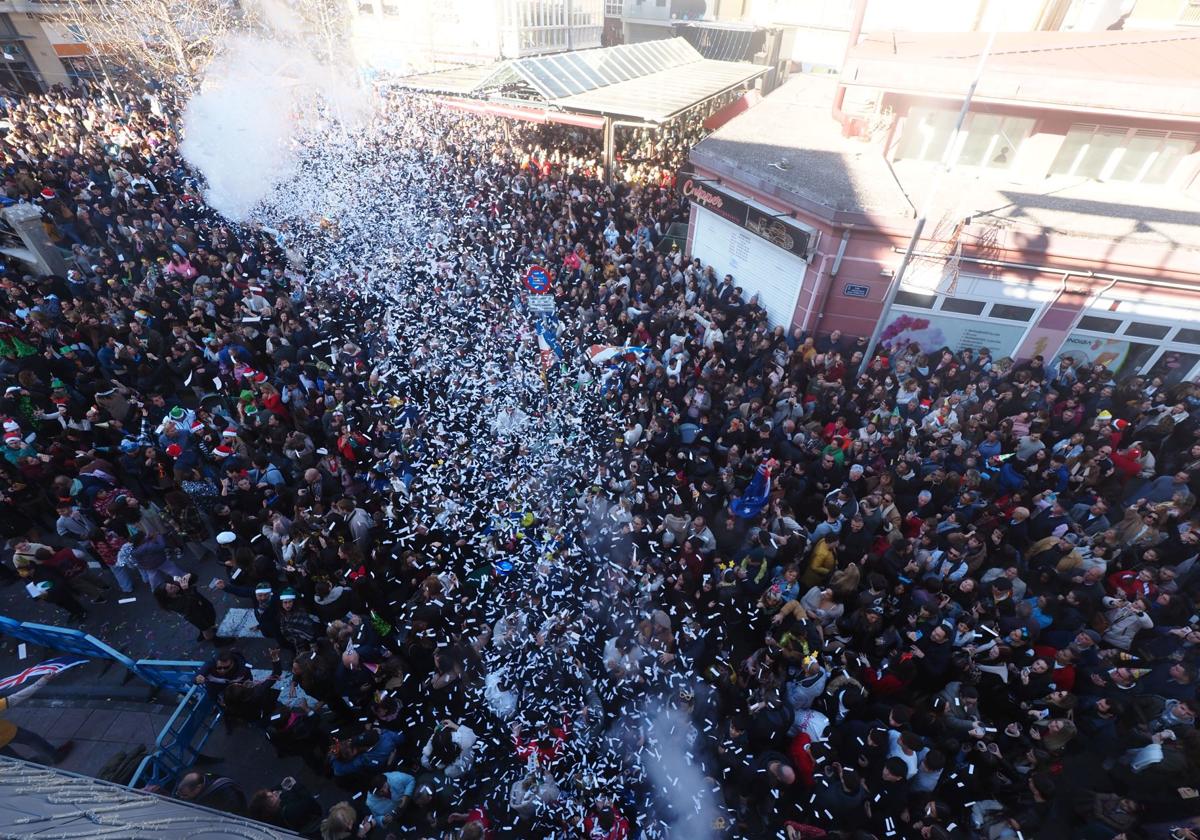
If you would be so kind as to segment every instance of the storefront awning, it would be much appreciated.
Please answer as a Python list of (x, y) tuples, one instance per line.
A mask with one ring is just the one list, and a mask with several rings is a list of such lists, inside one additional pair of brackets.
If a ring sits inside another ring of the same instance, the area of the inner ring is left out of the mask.
[(763, 96), (756, 90), (750, 90), (736, 100), (716, 111), (704, 121), (703, 126), (707, 131), (714, 131), (738, 115), (748, 110), (759, 103)]
[(539, 123), (556, 123), (596, 130), (602, 129), (604, 125), (603, 118), (569, 113), (527, 108), (483, 101), (445, 97), (440, 100), (448, 108), (486, 115)]

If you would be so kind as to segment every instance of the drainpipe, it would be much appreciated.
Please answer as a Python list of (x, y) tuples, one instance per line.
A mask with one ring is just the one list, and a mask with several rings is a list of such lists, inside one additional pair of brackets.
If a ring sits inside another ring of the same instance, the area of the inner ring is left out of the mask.
[(1075, 274), (1090, 274), (1090, 272), (1079, 272), (1063, 270), (1059, 287), (1053, 297), (1041, 304), (1034, 316), (1029, 322), (1024, 331), (1014, 346), (1014, 353), (1020, 350), (1032, 332), (1037, 328), (1039, 323), (1052, 306), (1065, 291), (1069, 278)]
[(833, 263), (827, 275), (825, 287), (822, 291), (819, 304), (815, 307), (810, 307), (801, 326), (802, 332), (808, 333), (814, 312), (816, 312), (816, 322), (814, 327), (819, 325), (823, 317), (823, 311), (829, 295), (833, 282), (840, 268), (851, 234), (851, 229), (846, 227), (843, 231)]
[[(1136, 285), (1196, 292), (1200, 287), (1194, 284), (1161, 280), (1086, 270), (1070, 269), (1069, 274), (1086, 276), (1090, 278), (1128, 283)], [(1060, 274), (1068, 269), (996, 259), (962, 256), (959, 260), (973, 264), (1023, 270), (1045, 274)], [(924, 250), (915, 250), (912, 255), (919, 257), (944, 259), (946, 255)], [(893, 246), (893, 253), (904, 254), (906, 250)]]
[[(851, 51), (857, 45), (862, 29), (867, 7), (868, 0), (855, 0), (855, 6), (852, 19), (848, 33), (847, 43), (839, 73), (843, 71)], [(832, 116), (841, 123), (844, 118), (842, 107), (846, 93), (845, 85), (839, 84), (836, 91), (832, 107)]]

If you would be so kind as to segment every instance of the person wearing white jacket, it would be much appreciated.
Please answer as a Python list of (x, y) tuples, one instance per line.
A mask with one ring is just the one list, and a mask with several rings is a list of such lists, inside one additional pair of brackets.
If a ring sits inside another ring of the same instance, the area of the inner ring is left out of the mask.
[(443, 720), (423, 748), (421, 763), (426, 769), (441, 770), (447, 778), (455, 779), (469, 772), (474, 762), (474, 747), (478, 739), (476, 734), (470, 728), (448, 720)]

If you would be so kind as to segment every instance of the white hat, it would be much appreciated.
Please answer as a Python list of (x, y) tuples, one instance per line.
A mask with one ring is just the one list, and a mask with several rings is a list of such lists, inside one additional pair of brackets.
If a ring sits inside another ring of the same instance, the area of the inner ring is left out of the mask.
[(222, 531), (216, 537), (217, 544), (226, 545), (233, 543), (237, 538), (235, 533), (231, 531)]

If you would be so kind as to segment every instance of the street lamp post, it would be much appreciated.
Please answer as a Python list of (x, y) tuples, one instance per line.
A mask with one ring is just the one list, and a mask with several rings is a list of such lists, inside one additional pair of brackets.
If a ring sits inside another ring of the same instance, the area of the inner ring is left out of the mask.
[(989, 35), (979, 59), (975, 74), (968, 88), (953, 129), (944, 148), (937, 171), (920, 206), (918, 218), (901, 262), (890, 281), (880, 312), (858, 371), (859, 376), (865, 373), (874, 354), (884, 327), (884, 322), (899, 292), (904, 275), (909, 265), (944, 177), (952, 169), (954, 153), (974, 95), (996, 36), (995, 29)]

